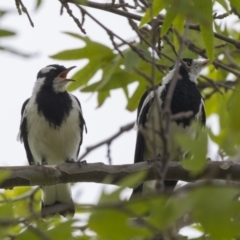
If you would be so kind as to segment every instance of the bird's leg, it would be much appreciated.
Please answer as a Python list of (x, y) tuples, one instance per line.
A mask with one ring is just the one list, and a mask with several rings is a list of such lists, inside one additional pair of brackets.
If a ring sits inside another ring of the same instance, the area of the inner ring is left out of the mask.
[(69, 163), (75, 163), (75, 162), (73, 158), (69, 159), (68, 159), (64, 162)]
[(156, 158), (157, 159), (148, 159), (146, 160), (148, 164), (150, 164), (156, 161), (161, 161), (161, 156), (159, 153)]
[(48, 163), (47, 162), (43, 157), (41, 160), (41, 165), (47, 165)]
[(82, 167), (82, 165), (87, 165), (87, 161), (85, 160), (81, 160), (83, 161), (79, 160), (77, 161), (79, 166)]
[(82, 165), (86, 165), (87, 164), (86, 160), (81, 160), (83, 161), (80, 160), (76, 161), (73, 159), (68, 159), (64, 162), (69, 163), (78, 163), (79, 166), (82, 167)]

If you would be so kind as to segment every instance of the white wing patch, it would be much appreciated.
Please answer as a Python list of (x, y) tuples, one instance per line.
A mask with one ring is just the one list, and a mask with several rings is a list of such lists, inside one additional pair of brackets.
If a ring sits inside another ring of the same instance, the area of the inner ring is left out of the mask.
[(53, 69), (56, 70), (56, 68), (52, 66), (48, 66), (44, 68), (39, 71), (43, 74), (49, 73), (48, 72)]
[(173, 75), (176, 69), (176, 66), (174, 66), (173, 69), (172, 69), (168, 72), (166, 76), (163, 77), (162, 81), (162, 85), (165, 85), (169, 83), (173, 77)]
[(30, 98), (29, 101), (26, 105), (25, 107), (21, 118), (19, 131), (17, 137), (17, 141), (20, 141), (22, 144), (23, 140), (20, 136), (21, 136), (21, 127), (23, 120), (27, 115), (27, 110), (29, 103), (31, 100)]
[(199, 106), (199, 110), (195, 116), (195, 118), (198, 122), (199, 121), (201, 116), (202, 116), (203, 112), (202, 108), (203, 110), (204, 108), (204, 101), (201, 97), (201, 104)]
[(142, 113), (144, 108), (154, 97), (154, 92), (152, 89), (152, 92), (151, 90), (145, 99), (140, 110), (136, 123), (136, 126), (139, 126), (139, 123), (140, 117)]
[[(156, 89), (158, 90), (153, 90), (149, 92), (149, 93), (145, 99), (140, 110), (139, 115), (137, 119), (136, 125), (134, 125), (138, 127), (139, 125), (139, 121), (144, 108), (154, 97), (155, 93), (157, 96), (158, 101), (159, 99), (159, 103), (161, 106), (161, 100), (160, 98), (162, 93), (165, 88), (165, 85), (161, 85)], [(156, 91), (156, 93), (153, 92)]]

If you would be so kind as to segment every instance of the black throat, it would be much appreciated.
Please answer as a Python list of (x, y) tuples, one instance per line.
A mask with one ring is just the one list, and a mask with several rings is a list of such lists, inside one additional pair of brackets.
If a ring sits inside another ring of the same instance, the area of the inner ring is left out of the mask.
[[(177, 83), (172, 97), (171, 106), (171, 110), (172, 114), (175, 114), (183, 112), (192, 111), (193, 115), (189, 118), (180, 119), (176, 121), (178, 125), (179, 124), (181, 123), (185, 128), (185, 126), (189, 126), (191, 122), (195, 117), (195, 116), (199, 111), (200, 106), (201, 102), (201, 95), (195, 83), (190, 80), (187, 71), (186, 72), (180, 68), (180, 73), (182, 77), (182, 78), (177, 80)], [(167, 85), (166, 83), (166, 89), (162, 93), (161, 98), (163, 102), (163, 108), (164, 106), (165, 98), (169, 88), (170, 84), (169, 82)]]
[(72, 108), (72, 101), (69, 95), (66, 91), (64, 92), (58, 92), (58, 93), (53, 91), (52, 87), (46, 86), (43, 85), (39, 92), (37, 94), (36, 99), (35, 101), (38, 107), (38, 112), (39, 114), (44, 116), (47, 121), (49, 122), (50, 126), (52, 126), (55, 128), (60, 127), (63, 122), (69, 114), (69, 113)]

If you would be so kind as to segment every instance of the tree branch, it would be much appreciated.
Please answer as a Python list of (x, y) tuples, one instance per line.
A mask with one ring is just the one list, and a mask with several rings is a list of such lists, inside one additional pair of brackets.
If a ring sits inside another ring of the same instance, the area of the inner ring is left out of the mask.
[[(80, 167), (79, 163), (65, 163), (54, 166), (40, 166), (36, 165), (28, 166), (0, 167), (0, 175), (7, 171), (11, 172), (7, 179), (0, 183), (0, 188), (4, 188), (7, 189), (19, 186), (52, 185), (60, 183), (92, 182), (99, 183), (103, 183), (106, 177), (109, 176), (113, 179), (111, 184), (118, 185), (118, 181), (129, 175), (142, 171), (148, 171), (148, 173), (145, 180), (152, 180), (157, 179), (155, 172), (156, 164), (161, 164), (160, 161), (151, 163), (143, 162), (134, 164), (118, 165), (106, 165), (102, 163), (97, 163), (82, 165)], [(232, 162), (226, 162), (212, 161), (207, 164), (205, 171), (197, 176), (193, 176), (190, 172), (183, 168), (180, 163), (174, 162), (169, 162), (169, 166), (166, 175), (166, 179), (171, 180), (180, 180), (189, 182), (201, 179), (218, 179), (225, 180), (240, 181), (240, 165)]]

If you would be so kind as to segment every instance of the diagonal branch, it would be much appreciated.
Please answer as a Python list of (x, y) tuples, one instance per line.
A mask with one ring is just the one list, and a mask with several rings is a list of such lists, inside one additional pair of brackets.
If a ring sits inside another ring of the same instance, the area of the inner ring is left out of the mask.
[(87, 147), (84, 153), (80, 156), (79, 160), (81, 160), (86, 156), (92, 151), (104, 145), (110, 146), (111, 143), (122, 134), (127, 131), (131, 130), (133, 128), (134, 124), (134, 122), (132, 123), (130, 123), (124, 126), (120, 127), (119, 131), (112, 136), (94, 145)]

